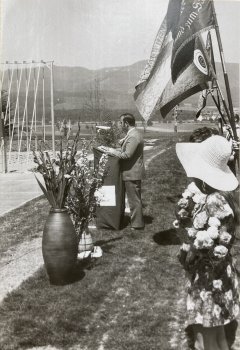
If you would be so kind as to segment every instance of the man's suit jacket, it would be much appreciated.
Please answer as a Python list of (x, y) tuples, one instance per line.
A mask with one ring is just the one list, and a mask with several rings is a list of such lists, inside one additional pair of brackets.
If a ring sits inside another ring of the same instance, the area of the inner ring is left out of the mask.
[(124, 181), (133, 180), (131, 181), (139, 180), (143, 179), (145, 172), (143, 157), (144, 140), (142, 134), (135, 128), (130, 130), (130, 131), (124, 139), (121, 146), (121, 150), (117, 156), (121, 159), (120, 163), (120, 167)]

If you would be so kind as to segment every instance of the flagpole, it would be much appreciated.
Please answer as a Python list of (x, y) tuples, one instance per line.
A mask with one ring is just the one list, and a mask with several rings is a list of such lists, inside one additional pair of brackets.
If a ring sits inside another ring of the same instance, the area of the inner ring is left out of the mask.
[[(214, 1), (212, 0), (212, 7), (213, 15), (215, 23), (215, 30), (218, 44), (221, 61), (223, 72), (225, 84), (227, 94), (230, 116), (228, 112), (227, 114), (229, 119), (230, 124), (232, 128), (234, 139), (237, 140), (237, 135), (235, 123), (233, 107), (231, 94), (228, 76), (227, 72), (226, 67), (223, 49), (217, 18), (214, 5)], [(225, 103), (225, 100), (223, 100), (223, 104)], [(219, 85), (217, 83), (218, 87), (219, 89)], [(226, 107), (225, 104), (224, 107)], [(222, 93), (221, 96), (222, 98)]]
[[(225, 125), (226, 123), (226, 122), (223, 114), (221, 110), (219, 98), (219, 94), (218, 97), (218, 102), (212, 92), (210, 92), (212, 98), (215, 104), (222, 119), (222, 121)], [(217, 92), (218, 94), (218, 91)]]

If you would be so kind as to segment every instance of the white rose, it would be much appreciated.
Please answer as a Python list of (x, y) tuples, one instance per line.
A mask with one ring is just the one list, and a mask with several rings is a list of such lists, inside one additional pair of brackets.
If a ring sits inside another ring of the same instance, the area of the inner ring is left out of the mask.
[(178, 211), (178, 215), (182, 218), (187, 218), (189, 214), (188, 213), (185, 209), (181, 208), (183, 209), (181, 209)]
[(233, 308), (233, 313), (234, 317), (237, 317), (239, 313), (239, 305), (237, 304), (235, 304)]
[(200, 297), (204, 302), (208, 300), (206, 299), (210, 298), (208, 297), (211, 296), (211, 292), (207, 292), (205, 289), (200, 292)]
[(195, 203), (200, 204), (204, 204), (206, 200), (206, 198), (207, 196), (201, 193), (197, 193), (192, 197), (194, 198), (192, 198)]
[(199, 279), (199, 274), (197, 272), (194, 280), (194, 282), (197, 282)]
[(203, 228), (207, 222), (208, 218), (206, 211), (204, 211), (200, 213), (195, 216), (193, 223), (193, 225), (196, 229)]
[(222, 232), (220, 235), (220, 243), (225, 244), (229, 244), (232, 238), (232, 236), (227, 232)]
[(214, 217), (210, 217), (208, 221), (208, 225), (211, 226), (219, 227), (221, 224), (220, 220), (218, 218)]
[(190, 250), (190, 244), (187, 244), (183, 243), (180, 248), (182, 250), (186, 252), (189, 252)]
[(213, 240), (212, 240), (207, 232), (208, 231), (198, 231), (197, 236), (196, 234), (196, 239), (194, 241), (194, 247), (197, 249), (207, 249), (211, 248), (214, 244)]
[(227, 273), (228, 277), (231, 277), (232, 273), (232, 269), (230, 265), (228, 265), (227, 268)]
[(232, 290), (228, 290), (230, 291), (225, 292), (224, 296), (226, 301), (229, 302), (233, 300), (233, 297)]
[(198, 324), (202, 324), (203, 322), (203, 316), (198, 312), (196, 317), (195, 318), (195, 323)]
[(187, 208), (189, 203), (188, 199), (184, 198), (181, 198), (178, 202), (178, 206), (180, 206), (182, 208)]
[(186, 306), (187, 304), (187, 310), (189, 311), (193, 311), (195, 308), (195, 304), (191, 296), (188, 294), (187, 297), (187, 301)]
[(187, 188), (187, 190), (191, 192), (192, 194), (201, 193), (201, 192), (194, 182), (193, 182), (189, 184)]
[(64, 177), (66, 179), (70, 179), (71, 177), (71, 175), (67, 174), (65, 174)]
[(213, 316), (215, 316), (218, 320), (220, 318), (221, 310), (222, 310), (220, 306), (216, 304), (215, 303), (213, 310)]
[(218, 238), (219, 236), (218, 230), (216, 226), (210, 226), (207, 230), (208, 233), (211, 239), (213, 239), (213, 240)]
[(188, 235), (190, 238), (194, 238), (196, 235), (198, 231), (193, 227), (189, 228), (186, 228)]
[(222, 288), (222, 286), (223, 282), (219, 279), (217, 280), (213, 280), (213, 285), (214, 289), (218, 289), (221, 290)]
[(186, 199), (189, 198), (191, 198), (193, 195), (193, 193), (186, 189), (182, 194), (182, 197)]
[(224, 258), (227, 254), (228, 253), (228, 249), (226, 247), (222, 245), (219, 245), (215, 247), (213, 252), (215, 257), (222, 258)]
[(179, 228), (180, 227), (179, 222), (180, 221), (176, 220), (173, 222), (173, 226), (176, 228)]
[(230, 206), (228, 205), (230, 204), (224, 204), (224, 208), (225, 216), (233, 215), (233, 212)]

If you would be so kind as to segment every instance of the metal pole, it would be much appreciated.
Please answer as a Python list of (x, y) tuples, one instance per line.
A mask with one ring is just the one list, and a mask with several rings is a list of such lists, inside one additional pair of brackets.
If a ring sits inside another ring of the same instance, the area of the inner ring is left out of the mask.
[[(6, 173), (7, 173), (7, 160), (6, 145), (5, 140), (4, 123), (4, 114), (2, 112), (2, 106), (1, 106), (0, 123), (0, 149), (2, 149), (2, 158), (3, 172)], [(2, 92), (1, 93), (2, 95)]]
[(42, 88), (43, 92), (42, 97), (42, 105), (43, 103), (42, 108), (43, 108), (42, 113), (42, 121), (43, 135), (43, 139), (44, 143), (46, 141), (46, 137), (45, 122), (45, 83), (44, 79), (45, 81), (44, 72), (44, 66), (43, 64), (42, 71)]
[[(26, 124), (25, 122), (26, 126), (26, 148), (28, 151), (29, 145), (29, 134), (28, 127), (29, 123), (28, 116), (28, 69), (26, 65), (25, 68), (25, 79), (26, 95), (25, 97), (26, 101), (25, 99), (26, 107)], [(22, 62), (25, 63), (27, 62)], [(30, 72), (29, 73), (30, 75)]]
[(54, 112), (54, 102), (53, 85), (54, 84), (53, 77), (53, 62), (54, 61), (50, 62), (50, 73), (51, 91), (51, 117), (52, 135), (52, 147), (53, 155), (55, 158), (55, 129)]
[(230, 115), (229, 121), (233, 131), (233, 134), (236, 141), (237, 139), (237, 135), (235, 122), (234, 115), (232, 100), (229, 82), (228, 75), (226, 69), (225, 60), (224, 56), (222, 43), (219, 28), (217, 19), (214, 5), (213, 0), (212, 1), (212, 7), (215, 24), (215, 30), (219, 48), (219, 50), (221, 61), (223, 72), (225, 84), (227, 95), (229, 107)]

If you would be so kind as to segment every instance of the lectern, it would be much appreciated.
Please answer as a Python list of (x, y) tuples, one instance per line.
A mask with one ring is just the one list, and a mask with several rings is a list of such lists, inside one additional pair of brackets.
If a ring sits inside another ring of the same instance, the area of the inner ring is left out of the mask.
[[(103, 185), (99, 192), (100, 198), (100, 204), (97, 208), (96, 213), (96, 226), (99, 228), (106, 228), (119, 230), (121, 228), (121, 224), (124, 217), (124, 203), (125, 199), (121, 173), (120, 172), (120, 159), (116, 157), (110, 155), (106, 166), (107, 168), (107, 174), (104, 180)], [(93, 151), (94, 155), (94, 161), (95, 165), (97, 165), (103, 153), (100, 149), (94, 147)]]

